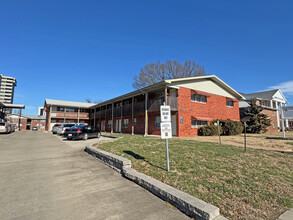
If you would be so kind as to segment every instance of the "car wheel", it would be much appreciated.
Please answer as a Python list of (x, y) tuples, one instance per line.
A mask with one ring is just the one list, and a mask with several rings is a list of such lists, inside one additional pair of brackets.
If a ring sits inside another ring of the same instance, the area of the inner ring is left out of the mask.
[(68, 137), (67, 136), (67, 140), (72, 140), (72, 138)]
[(88, 139), (88, 134), (85, 133), (83, 139), (86, 140)]

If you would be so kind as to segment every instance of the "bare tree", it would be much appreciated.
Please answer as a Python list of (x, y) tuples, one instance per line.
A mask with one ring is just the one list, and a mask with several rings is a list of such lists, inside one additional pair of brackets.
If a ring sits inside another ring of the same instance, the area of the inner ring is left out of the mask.
[(164, 64), (159, 61), (155, 63), (151, 63), (147, 64), (142, 68), (140, 70), (139, 74), (134, 76), (133, 81), (133, 87), (136, 88), (141, 88), (164, 80), (171, 79), (191, 77), (205, 75), (205, 71), (204, 67), (198, 64), (194, 61), (188, 60), (182, 65), (179, 61), (175, 60), (167, 60)]
[(92, 102), (91, 98), (86, 98), (88, 99), (85, 99), (87, 103), (93, 103), (98, 104), (102, 102), (104, 101), (102, 99), (96, 100), (93, 102)]

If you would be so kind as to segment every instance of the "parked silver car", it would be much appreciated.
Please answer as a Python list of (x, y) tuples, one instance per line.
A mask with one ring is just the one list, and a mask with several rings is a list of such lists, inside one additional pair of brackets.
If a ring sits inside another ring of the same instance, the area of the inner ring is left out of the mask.
[(8, 122), (0, 122), (0, 133), (10, 133), (11, 132), (11, 128)]
[(65, 130), (65, 129), (73, 127), (75, 124), (71, 123), (73, 124), (64, 124), (58, 127), (57, 132), (57, 134), (62, 135), (64, 134)]
[(57, 134), (58, 128), (63, 124), (55, 124), (52, 128), (52, 132), (53, 134)]

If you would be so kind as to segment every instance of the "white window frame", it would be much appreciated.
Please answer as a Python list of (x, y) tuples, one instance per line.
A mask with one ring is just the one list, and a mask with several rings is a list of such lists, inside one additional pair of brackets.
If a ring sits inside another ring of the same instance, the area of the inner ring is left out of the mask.
[(66, 108), (66, 113), (74, 113), (75, 111), (75, 109), (73, 108)]
[(193, 120), (191, 122), (191, 127), (194, 128), (198, 128), (209, 124), (208, 123), (207, 121)]
[(192, 94), (191, 97), (191, 101), (194, 102), (201, 103), (205, 103), (203, 104), (207, 103), (207, 96), (198, 94), (194, 93), (196, 94)]
[[(226, 103), (226, 107), (228, 107), (233, 108), (234, 106), (234, 101), (232, 100), (227, 100)], [(232, 105), (229, 104), (232, 103)]]
[(128, 128), (129, 124), (129, 119), (123, 119), (123, 128)]

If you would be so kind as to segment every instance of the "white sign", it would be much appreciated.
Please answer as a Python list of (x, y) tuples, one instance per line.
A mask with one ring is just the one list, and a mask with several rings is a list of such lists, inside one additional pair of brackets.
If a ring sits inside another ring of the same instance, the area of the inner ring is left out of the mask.
[(293, 119), (293, 106), (284, 106), (286, 107), (281, 107), (283, 108), (284, 118), (285, 119)]
[(170, 106), (162, 105), (161, 104), (160, 108), (161, 122), (169, 122), (171, 121), (171, 117)]
[(164, 139), (172, 138), (172, 131), (171, 122), (161, 122), (161, 138)]

